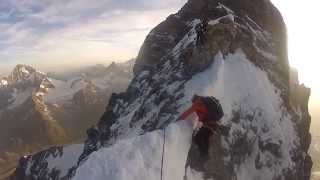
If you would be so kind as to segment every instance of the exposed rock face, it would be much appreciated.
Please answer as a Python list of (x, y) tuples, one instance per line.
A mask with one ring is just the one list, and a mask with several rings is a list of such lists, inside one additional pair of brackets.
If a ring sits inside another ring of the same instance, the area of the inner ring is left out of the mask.
[[(263, 28), (259, 30), (269, 32), (274, 42), (272, 50), (278, 57), (283, 66), (287, 67), (288, 65), (287, 57), (286, 32), (285, 26), (282, 18), (278, 10), (267, 0), (262, 0), (258, 2), (247, 0), (236, 1), (232, 0), (190, 0), (177, 14), (169, 16), (166, 20), (153, 29), (146, 39), (139, 53), (134, 70), (135, 74), (144, 69), (144, 67), (153, 67), (158, 64), (165, 55), (184, 37), (183, 35), (187, 32), (188, 26), (185, 22), (190, 21), (196, 18), (201, 19), (216, 19), (228, 14), (227, 10), (219, 9), (217, 8), (220, 3), (230, 8), (241, 20), (250, 19), (250, 21), (245, 21), (241, 23), (247, 23), (254, 28)], [(247, 43), (244, 41), (236, 42), (231, 39), (228, 42), (237, 43)], [(288, 74), (288, 68), (286, 68), (284, 74)], [(265, 44), (258, 44), (262, 46), (269, 46)], [(245, 34), (241, 35), (245, 37)]]
[[(312, 163), (308, 150), (310, 143), (310, 118), (307, 105), (310, 90), (302, 86), (295, 80), (290, 81), (287, 54), (285, 26), (280, 14), (270, 2), (266, 0), (255, 1), (251, 0), (189, 0), (187, 4), (176, 14), (170, 16), (148, 35), (141, 49), (134, 68), (135, 77), (126, 92), (118, 94), (113, 94), (104, 114), (96, 127), (88, 130), (88, 138), (77, 164), (69, 167), (70, 172), (66, 175), (58, 178), (70, 178), (81, 164), (85, 163), (89, 155), (100, 148), (110, 146), (119, 140), (164, 128), (169, 124), (178, 120), (179, 114), (189, 106), (191, 97), (195, 94), (216, 96), (221, 102), (225, 112), (222, 123), (230, 127), (230, 131), (226, 133), (217, 133), (210, 139), (209, 159), (203, 159), (196, 145), (192, 144), (186, 164), (186, 178), (191, 177), (190, 173), (200, 173), (203, 179), (229, 179), (304, 180), (309, 180)], [(199, 43), (197, 28), (201, 22), (208, 22), (207, 29), (203, 35), (204, 43)], [(27, 175), (39, 179), (41, 173), (49, 173), (44, 171)], [(42, 168), (40, 164), (31, 164)]]
[[(190, 22), (195, 19), (207, 20), (220, 18), (221, 23), (217, 26), (210, 28), (207, 35), (208, 41), (205, 46), (208, 51), (205, 53), (194, 52), (194, 49), (184, 49), (183, 57), (194, 56), (190, 59), (201, 58), (190, 65), (193, 74), (206, 68), (211, 62), (208, 58), (220, 51), (224, 53), (232, 52), (236, 49), (240, 47), (244, 50), (247, 56), (250, 56), (251, 61), (261, 68), (272, 68), (276, 73), (270, 73), (270, 77), (279, 86), (283, 86), (279, 89), (288, 88), (289, 80), (289, 73), (287, 53), (287, 47), (286, 30), (285, 25), (281, 16), (277, 9), (267, 0), (263, 0), (256, 2), (248, 0), (240, 1), (227, 0), (223, 1), (201, 0), (200, 1), (194, 0), (187, 3), (177, 14), (169, 16), (166, 21), (163, 22), (154, 29), (151, 32), (147, 37), (139, 53), (133, 72), (137, 75), (140, 70), (154, 68), (168, 56), (168, 52), (174, 48), (182, 39), (190, 27), (186, 22)], [(266, 55), (261, 53), (260, 49), (273, 54), (277, 57), (277, 63), (265, 63)], [(231, 10), (234, 15), (236, 23), (226, 21), (227, 17), (223, 17), (230, 13)], [(228, 7), (228, 9), (218, 8), (220, 3)]]

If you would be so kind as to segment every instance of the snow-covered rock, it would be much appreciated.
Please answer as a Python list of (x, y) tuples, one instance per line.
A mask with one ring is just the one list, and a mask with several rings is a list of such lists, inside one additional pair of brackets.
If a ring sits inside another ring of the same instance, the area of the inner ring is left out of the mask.
[(27, 83), (29, 83), (34, 85), (42, 81), (43, 77), (44, 79), (46, 75), (42, 72), (38, 71), (32, 67), (28, 65), (24, 65), (21, 64), (17, 65), (8, 77), (8, 84)]
[[(150, 32), (142, 46), (134, 68), (135, 76), (126, 92), (112, 95), (105, 112), (96, 127), (88, 129), (88, 137), (77, 163), (72, 166), (67, 176), (61, 176), (57, 179), (74, 178), (78, 180), (91, 178), (120, 180), (125, 179), (159, 179), (162, 147), (162, 132), (165, 127), (170, 131), (166, 137), (168, 144), (165, 148), (165, 154), (170, 158), (164, 159), (164, 179), (177, 179), (200, 180), (205, 179), (246, 180), (250, 179), (273, 180), (277, 179), (290, 180), (309, 180), (312, 162), (308, 152), (311, 137), (309, 132), (310, 118), (307, 105), (310, 91), (295, 80), (290, 80), (287, 53), (285, 26), (279, 12), (268, 0), (255, 1), (247, 0), (189, 0), (185, 6), (176, 14), (170, 16)], [(209, 155), (207, 159), (203, 159), (197, 146), (191, 140), (192, 129), (187, 129), (184, 122), (177, 122), (180, 114), (191, 104), (190, 99), (194, 94), (216, 96), (220, 101), (225, 113), (221, 123), (231, 129), (225, 133), (217, 132), (210, 140)], [(204, 44), (197, 42), (197, 26), (203, 22), (209, 22), (204, 36)], [(38, 179), (51, 172), (44, 170), (36, 173), (26, 173), (25, 177)], [(33, 166), (44, 169), (41, 164), (29, 163)]]
[(64, 176), (68, 174), (70, 168), (77, 162), (78, 158), (81, 153), (84, 144), (73, 144), (75, 145), (58, 146), (50, 147), (49, 149), (40, 152), (36, 155), (31, 157), (29, 156), (25, 156), (20, 159), (20, 167), (17, 168), (16, 172), (19, 172), (16, 178), (19, 179), (24, 179), (25, 172), (26, 174), (34, 173), (39, 173), (42, 169), (37, 168), (37, 166), (33, 166), (29, 164), (46, 164), (44, 168), (52, 173), (48, 174), (44, 174), (40, 179), (55, 179), (61, 176)]

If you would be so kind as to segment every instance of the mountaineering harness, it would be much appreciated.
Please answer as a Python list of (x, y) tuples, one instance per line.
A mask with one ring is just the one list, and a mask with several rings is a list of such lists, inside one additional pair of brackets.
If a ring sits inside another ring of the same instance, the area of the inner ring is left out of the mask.
[(161, 168), (161, 180), (163, 180), (163, 166), (164, 160), (165, 146), (165, 141), (166, 143), (165, 139), (166, 133), (166, 128), (164, 128), (163, 135), (163, 144), (162, 153)]

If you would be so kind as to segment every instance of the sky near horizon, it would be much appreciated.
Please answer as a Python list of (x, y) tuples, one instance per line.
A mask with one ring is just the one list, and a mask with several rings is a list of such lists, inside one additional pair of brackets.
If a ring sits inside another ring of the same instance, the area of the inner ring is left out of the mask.
[(0, 72), (7, 72), (11, 70), (15, 64), (20, 63), (33, 65), (45, 71), (83, 64), (109, 63), (111, 61), (121, 61), (136, 57), (140, 47), (149, 31), (155, 26), (166, 18), (169, 14), (177, 11), (187, 1), (185, 0), (106, 0), (71, 0), (67, 1), (63, 0), (0, 0)]
[[(136, 56), (142, 43), (149, 31), (163, 20), (170, 14), (179, 10), (187, 0), (90, 0), (53, 0), (0, 0), (0, 75), (9, 71), (18, 63), (30, 64), (43, 71), (53, 71), (74, 66), (85, 64), (108, 63), (112, 61), (124, 61)], [(320, 70), (318, 70), (320, 63), (318, 59), (320, 36), (319, 12), (320, 2), (315, 0), (305, 0), (304, 2), (287, 0), (272, 0), (282, 14), (288, 27), (289, 53), (290, 65), (298, 69), (301, 82), (312, 88), (313, 96), (311, 101), (319, 107), (320, 97)]]
[(320, 123), (320, 63), (319, 58), (320, 48), (319, 44), (320, 40), (320, 25), (319, 21), (320, 15), (319, 11), (320, 1), (314, 0), (304, 0), (304, 2), (287, 0), (271, 0), (279, 9), (283, 16), (287, 26), (288, 36), (288, 44), (290, 65), (298, 70), (300, 82), (311, 88), (311, 95), (309, 103), (309, 108), (312, 118), (312, 122), (311, 131), (319, 134), (318, 130)]

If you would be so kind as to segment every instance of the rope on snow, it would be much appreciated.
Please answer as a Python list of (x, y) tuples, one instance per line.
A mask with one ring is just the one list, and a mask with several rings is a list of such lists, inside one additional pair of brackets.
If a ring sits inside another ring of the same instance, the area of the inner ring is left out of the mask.
[(165, 138), (166, 134), (166, 130), (164, 127), (163, 136), (163, 142), (162, 153), (161, 168), (161, 180), (163, 180), (163, 170), (164, 158), (165, 150), (166, 136)]

